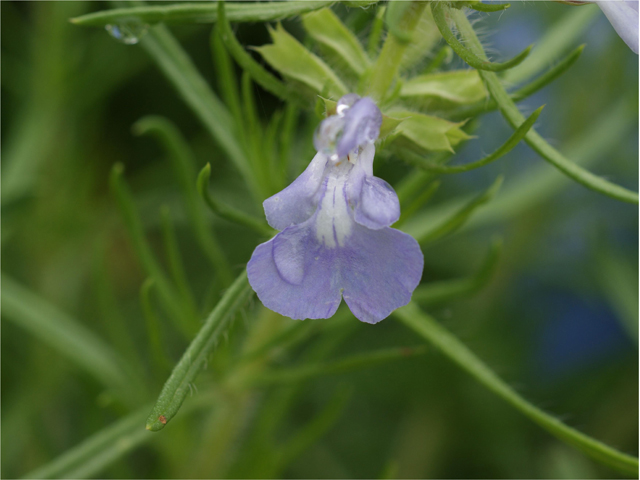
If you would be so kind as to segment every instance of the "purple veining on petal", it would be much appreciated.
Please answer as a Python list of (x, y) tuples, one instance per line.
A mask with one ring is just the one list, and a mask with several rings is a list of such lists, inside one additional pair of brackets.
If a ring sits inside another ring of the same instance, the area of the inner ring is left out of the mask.
[(639, 24), (638, 1), (621, 1), (603, 0), (596, 2), (608, 19), (618, 34), (631, 49), (634, 53), (639, 54)]
[[(349, 242), (342, 247), (330, 247), (319, 241), (314, 231), (314, 217), (303, 224), (290, 227), (273, 239), (257, 247), (247, 267), (250, 282), (264, 306), (293, 319), (318, 318), (327, 318), (333, 315), (339, 306), (342, 296), (354, 315), (360, 320), (367, 323), (376, 323), (384, 319), (394, 310), (409, 303), (413, 291), (420, 282), (423, 266), (423, 257), (418, 243), (409, 235), (388, 227), (378, 230), (371, 230), (354, 223)], [(300, 283), (290, 284), (278, 269), (278, 259), (275, 252), (275, 241), (282, 235), (296, 237), (295, 241), (300, 247), (301, 256), (297, 261), (304, 271)]]
[(292, 183), (282, 191), (266, 199), (263, 204), (267, 221), (270, 226), (278, 230), (282, 230), (291, 225), (302, 223), (313, 215), (317, 206), (318, 191), (322, 183), (327, 159), (323, 154), (318, 153), (304, 172)]

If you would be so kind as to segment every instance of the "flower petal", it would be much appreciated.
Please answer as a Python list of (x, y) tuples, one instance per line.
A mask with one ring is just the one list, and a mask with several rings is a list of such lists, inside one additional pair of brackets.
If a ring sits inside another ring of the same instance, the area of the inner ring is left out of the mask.
[[(325, 248), (316, 241), (312, 220), (301, 225), (289, 227), (271, 240), (258, 246), (255, 250), (247, 266), (248, 279), (252, 287), (265, 307), (293, 319), (310, 319), (328, 318), (334, 315), (341, 301), (340, 288), (337, 281), (339, 274), (336, 270), (336, 250)], [(287, 260), (287, 253), (291, 254), (291, 259)], [(293, 247), (291, 252), (286, 251), (288, 247)]]
[(379, 230), (370, 230), (360, 226), (355, 229), (349, 243), (349, 249), (341, 252), (341, 285), (344, 289), (343, 297), (353, 314), (361, 321), (374, 324), (384, 319), (394, 310), (405, 305), (410, 301), (412, 293), (419, 283), (422, 275), (424, 259), (418, 243), (409, 235), (392, 228), (383, 228)]
[(397, 221), (400, 216), (400, 206), (398, 198), (392, 187), (385, 181), (376, 177), (365, 177), (360, 198), (354, 210), (354, 218), (356, 222), (370, 229), (378, 229), (389, 226)]
[(378, 229), (389, 226), (397, 221), (400, 215), (400, 206), (398, 198), (394, 190), (386, 181), (374, 176), (372, 166), (375, 153), (375, 148), (373, 144), (367, 144), (357, 158), (353, 169), (349, 176), (348, 196), (351, 203), (354, 207), (354, 218), (356, 222), (371, 229)]
[(327, 161), (325, 154), (317, 153), (306, 169), (296, 180), (283, 190), (265, 200), (263, 204), (267, 221), (270, 226), (278, 230), (283, 230), (289, 226), (302, 223), (310, 218), (316, 210), (318, 200), (317, 194), (323, 180), (323, 174)]
[(639, 50), (639, 24), (638, 1), (598, 1), (596, 2), (608, 19), (618, 34), (631, 49), (634, 53), (638, 54)]
[(345, 111), (344, 120), (344, 128), (343, 133), (338, 142), (336, 152), (339, 158), (343, 158), (360, 146), (372, 143), (378, 138), (380, 129), (382, 122), (382, 115), (379, 109), (372, 99), (365, 97), (357, 101), (349, 108)]

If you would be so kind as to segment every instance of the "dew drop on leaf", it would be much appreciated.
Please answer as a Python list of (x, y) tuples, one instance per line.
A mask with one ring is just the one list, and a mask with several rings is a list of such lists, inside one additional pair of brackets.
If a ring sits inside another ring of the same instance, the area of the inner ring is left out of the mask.
[(126, 22), (128, 23), (116, 24), (118, 25), (109, 24), (105, 26), (106, 31), (116, 40), (127, 45), (136, 45), (142, 37), (148, 32), (149, 25), (137, 22)]

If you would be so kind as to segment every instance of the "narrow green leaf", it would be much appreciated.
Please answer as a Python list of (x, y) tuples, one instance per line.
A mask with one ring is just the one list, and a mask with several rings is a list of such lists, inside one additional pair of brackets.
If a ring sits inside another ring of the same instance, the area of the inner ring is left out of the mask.
[[(78, 25), (103, 27), (109, 24), (116, 24), (133, 21), (147, 24), (164, 23), (215, 23), (218, 19), (218, 13), (217, 4), (212, 2), (204, 3), (176, 3), (168, 5), (145, 6), (130, 8), (122, 8), (97, 12), (73, 18), (71, 22)], [(311, 0), (302, 2), (230, 2), (227, 7), (229, 20), (236, 22), (263, 22), (279, 20), (302, 14), (331, 5), (336, 0), (326, 0), (316, 1)]]
[(176, 326), (186, 335), (190, 335), (196, 318), (190, 317), (190, 312), (184, 310), (173, 288), (155, 257), (145, 236), (143, 227), (134, 205), (131, 193), (123, 179), (123, 164), (115, 164), (110, 174), (110, 188), (117, 201), (132, 244), (137, 255), (139, 261), (146, 272), (156, 283), (163, 305)]
[(238, 139), (234, 134), (232, 117), (227, 109), (212, 91), (191, 60), (166, 27), (162, 26), (157, 26), (150, 29), (149, 33), (139, 42), (151, 56), (174, 86), (187, 104), (199, 118), (214, 139), (226, 153), (243, 177), (251, 192), (258, 193), (259, 189), (248, 161)]
[(155, 283), (152, 278), (147, 278), (140, 288), (140, 301), (145, 319), (145, 323), (147, 334), (149, 354), (157, 366), (161, 368), (171, 368), (172, 366), (164, 351), (162, 338), (160, 321), (154, 310), (151, 297)]
[(78, 321), (18, 283), (5, 274), (1, 275), (3, 316), (20, 327), (25, 329), (59, 353), (87, 372), (98, 381), (122, 394), (124, 392), (139, 393), (139, 380), (132, 379), (129, 372), (124, 368), (125, 363), (110, 346)]
[(152, 434), (141, 427), (151, 405), (142, 408), (122, 418), (109, 426), (89, 437), (81, 443), (45, 465), (28, 473), (22, 478), (39, 478), (43, 479), (52, 478), (90, 478), (102, 471), (108, 465), (145, 442), (153, 438)]
[(248, 54), (236, 38), (231, 27), (225, 12), (225, 2), (221, 1), (218, 4), (218, 11), (220, 34), (223, 42), (229, 53), (243, 70), (249, 74), (253, 80), (269, 92), (273, 94), (282, 100), (293, 101), (297, 100), (285, 84), (265, 69)]
[(353, 355), (332, 362), (307, 365), (263, 372), (246, 380), (249, 386), (262, 386), (288, 384), (304, 381), (323, 376), (339, 374), (370, 367), (387, 362), (424, 354), (428, 350), (423, 346), (415, 347), (398, 347), (383, 349), (376, 351)]
[(228, 22), (224, 14), (224, 7), (222, 7), (223, 15), (219, 15), (220, 23), (212, 28), (210, 36), (210, 47), (218, 81), (219, 89), (223, 100), (229, 109), (235, 121), (234, 127), (241, 138), (243, 129), (243, 119), (240, 102), (240, 96), (238, 87), (238, 83), (233, 66), (223, 40), (224, 23), (228, 26)]
[[(440, 32), (445, 40), (454, 51), (468, 64), (472, 67), (478, 70), (496, 72), (503, 71), (516, 66), (522, 62), (530, 53), (532, 46), (527, 47), (527, 48), (511, 60), (501, 63), (496, 63), (490, 62), (484, 57), (479, 56), (460, 42), (450, 28), (447, 21), (445, 12), (449, 11), (447, 6), (440, 2), (430, 2), (434, 20)], [(455, 10), (462, 15), (464, 15), (463, 11)]]
[(416, 112), (404, 111), (393, 111), (389, 114), (396, 118), (403, 120), (395, 129), (398, 135), (394, 142), (400, 146), (409, 148), (418, 151), (446, 151), (453, 152), (453, 147), (462, 141), (472, 138), (459, 128), (466, 122), (460, 122), (456, 123), (437, 117)]
[(497, 4), (486, 4), (479, 1), (471, 1), (468, 5), (471, 9), (482, 12), (488, 12), (488, 13), (505, 10), (511, 6), (509, 3)]
[(146, 116), (133, 125), (133, 132), (137, 135), (152, 135), (156, 137), (167, 152), (176, 180), (180, 187), (186, 208), (186, 212), (196, 239), (201, 248), (216, 270), (217, 274), (224, 284), (229, 284), (231, 280), (230, 268), (223, 250), (213, 232), (210, 223), (205, 216), (205, 211), (199, 200), (195, 185), (197, 176), (195, 167), (196, 161), (190, 147), (176, 126), (168, 119), (158, 116)]
[(245, 213), (222, 204), (213, 198), (209, 190), (210, 177), (211, 173), (211, 167), (209, 163), (201, 170), (197, 180), (197, 189), (200, 195), (212, 212), (228, 221), (250, 228), (262, 235), (272, 237), (276, 232), (263, 221)]
[(367, 43), (367, 52), (370, 57), (373, 58), (377, 55), (382, 34), (384, 26), (384, 20), (385, 16), (386, 8), (385, 6), (379, 6), (374, 21), (373, 21)]
[(328, 49), (334, 54), (340, 57), (345, 66), (349, 67), (357, 76), (361, 76), (371, 66), (371, 62), (357, 38), (341, 21), (335, 13), (329, 8), (326, 8), (304, 15), (302, 19), (304, 27), (312, 38), (321, 45)]
[(246, 303), (253, 293), (248, 281), (246, 271), (243, 271), (228, 289), (205, 321), (203, 326), (190, 344), (163, 387), (161, 392), (146, 422), (146, 429), (153, 431), (161, 430), (177, 413), (190, 390), (189, 385), (195, 380), (207, 357), (211, 353), (220, 337), (228, 328), (237, 311)]
[[(544, 140), (535, 130), (531, 129), (525, 137), (525, 141), (542, 157), (572, 179), (590, 189), (620, 201), (638, 204), (638, 194), (608, 181), (589, 172), (567, 159)], [(491, 72), (479, 71), (489, 92), (497, 103), (505, 119), (515, 128), (523, 122), (524, 118), (509, 96), (496, 74)], [(470, 47), (479, 55), (485, 58), (482, 46), (466, 17), (462, 12), (451, 9), (451, 13), (462, 36)]]
[[(156, 437), (141, 426), (151, 405), (149, 404), (129, 414), (94, 434), (45, 465), (28, 473), (23, 478), (27, 479), (40, 478), (74, 478), (82, 479), (98, 477), (101, 472), (114, 462), (143, 444)], [(218, 398), (214, 393), (201, 393), (186, 409), (186, 413), (197, 409), (210, 408)]]
[(505, 72), (503, 78), (506, 84), (517, 84), (533, 77), (547, 68), (569, 49), (574, 47), (594, 20), (598, 17), (599, 9), (593, 5), (579, 8), (566, 8), (567, 13), (548, 29), (540, 41), (536, 43), (536, 48), (527, 59), (518, 66)]
[[(585, 45), (581, 45), (559, 62), (551, 67), (544, 73), (531, 82), (514, 92), (510, 94), (513, 102), (519, 102), (545, 87), (569, 69), (578, 59), (584, 49)], [(459, 119), (474, 117), (482, 113), (495, 110), (498, 106), (495, 100), (492, 98), (489, 100), (480, 101), (473, 105), (462, 107), (451, 112), (450, 118)]]
[(315, 94), (321, 94), (326, 90), (331, 95), (337, 98), (347, 93), (347, 88), (331, 69), (319, 58), (308, 50), (283, 28), (279, 23), (275, 29), (271, 28), (269, 30), (273, 43), (269, 45), (255, 48), (271, 66), (287, 78), (299, 82), (312, 90)]
[(428, 241), (432, 241), (445, 235), (461, 227), (477, 209), (488, 202), (494, 197), (501, 186), (504, 178), (500, 175), (489, 188), (481, 194), (467, 202), (447, 216), (434, 223), (427, 224), (413, 219), (408, 221), (406, 225), (402, 230), (412, 235), (421, 244)]
[(451, 174), (469, 171), (486, 165), (500, 158), (508, 153), (522, 140), (533, 125), (544, 107), (540, 107), (531, 114), (514, 132), (504, 144), (491, 154), (479, 160), (467, 164), (454, 166), (436, 164), (430, 163), (425, 159), (409, 152), (404, 153), (405, 157), (409, 155), (413, 159), (411, 163), (427, 171), (443, 174)]
[(198, 311), (195, 300), (190, 286), (187, 277), (175, 232), (170, 210), (167, 205), (163, 205), (160, 210), (161, 216), (161, 221), (165, 251), (171, 276), (174, 284), (185, 308), (191, 311), (193, 316), (198, 317)]
[(445, 101), (449, 104), (467, 104), (480, 101), (486, 98), (488, 94), (479, 75), (476, 70), (455, 70), (442, 72), (417, 76), (405, 82), (402, 86), (399, 96), (412, 102), (417, 101), (426, 106), (432, 106), (435, 100)]
[(492, 243), (489, 252), (477, 272), (470, 276), (465, 278), (435, 282), (432, 282), (425, 285), (420, 285), (414, 292), (412, 296), (413, 301), (423, 306), (447, 302), (460, 298), (468, 297), (482, 289), (490, 280), (496, 270), (502, 246), (502, 239), (495, 239)]
[(422, 311), (414, 302), (394, 312), (393, 315), (406, 325), (439, 349), (446, 356), (486, 387), (543, 428), (562, 441), (576, 448), (601, 463), (626, 474), (638, 476), (638, 459), (618, 451), (566, 425), (559, 420), (536, 407), (518, 394), (462, 343), (454, 336), (440, 325), (431, 317)]

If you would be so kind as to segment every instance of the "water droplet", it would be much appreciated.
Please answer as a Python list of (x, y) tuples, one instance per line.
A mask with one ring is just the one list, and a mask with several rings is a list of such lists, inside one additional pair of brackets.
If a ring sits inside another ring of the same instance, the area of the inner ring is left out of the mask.
[(360, 96), (354, 93), (349, 94), (345, 95), (337, 102), (336, 108), (336, 112), (339, 116), (343, 116), (346, 112), (354, 103), (360, 99)]
[(105, 26), (106, 31), (116, 40), (127, 45), (133, 45), (138, 43), (140, 39), (147, 33), (149, 26), (145, 24), (137, 22), (128, 22), (115, 25), (110, 24)]

